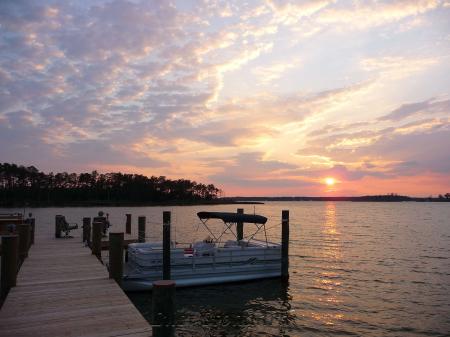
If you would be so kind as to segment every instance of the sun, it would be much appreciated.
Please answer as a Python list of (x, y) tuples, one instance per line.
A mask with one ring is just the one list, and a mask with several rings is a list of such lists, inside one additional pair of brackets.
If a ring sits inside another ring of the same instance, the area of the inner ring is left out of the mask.
[(336, 182), (336, 180), (335, 179), (331, 177), (326, 177), (324, 181), (327, 186), (333, 186)]

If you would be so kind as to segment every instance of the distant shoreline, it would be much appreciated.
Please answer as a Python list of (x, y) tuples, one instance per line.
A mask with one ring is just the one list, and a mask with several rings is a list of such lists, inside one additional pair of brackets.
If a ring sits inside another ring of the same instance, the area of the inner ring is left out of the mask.
[(235, 205), (244, 204), (254, 205), (263, 204), (266, 202), (285, 202), (302, 201), (306, 202), (315, 201), (322, 202), (326, 201), (341, 202), (423, 202), (450, 202), (450, 198), (433, 198), (413, 197), (393, 195), (385, 195), (383, 196), (370, 196), (348, 197), (308, 197), (304, 196), (300, 197), (235, 197), (219, 198), (212, 200), (191, 200), (185, 201), (181, 200), (154, 202), (109, 201), (94, 201), (50, 203), (29, 202), (5, 205), (0, 205), (1, 208), (19, 208), (23, 207), (32, 208), (71, 207), (137, 207), (191, 206), (214, 205)]
[(0, 205), (0, 208), (20, 208), (24, 207), (29, 208), (41, 208), (64, 207), (143, 207), (186, 206), (216, 205), (230, 205), (249, 204), (251, 205), (264, 204), (264, 202), (258, 201), (243, 201), (214, 199), (216, 200), (184, 201), (177, 201), (155, 202), (129, 202), (125, 201), (121, 202), (115, 201), (113, 202), (97, 201), (55, 203), (37, 203), (29, 202), (25, 204), (24, 203), (20, 203), (8, 205)]
[(272, 201), (340, 201), (363, 202), (450, 202), (450, 198), (446, 198), (444, 197), (440, 198), (426, 197), (413, 197), (397, 195), (375, 195), (371, 196), (341, 197), (309, 197), (305, 196), (287, 197), (235, 197), (230, 199), (238, 202), (247, 201), (255, 201), (259, 202)]

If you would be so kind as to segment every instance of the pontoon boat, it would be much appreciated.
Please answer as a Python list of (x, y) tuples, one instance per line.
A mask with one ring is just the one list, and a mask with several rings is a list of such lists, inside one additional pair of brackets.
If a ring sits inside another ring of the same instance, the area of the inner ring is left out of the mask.
[[(195, 242), (189, 246), (181, 247), (172, 242), (171, 247), (171, 279), (176, 280), (176, 287), (181, 287), (216, 284), (279, 277), (281, 273), (281, 245), (267, 241), (267, 234), (265, 241), (254, 239), (255, 235), (263, 229), (265, 235), (267, 218), (263, 216), (237, 213), (215, 212), (199, 212), (197, 215), (211, 236), (201, 241)], [(123, 282), (124, 289), (130, 291), (139, 291), (151, 289), (153, 281), (162, 279), (162, 264), (163, 256), (162, 243), (150, 243), (136, 243), (128, 245), (128, 261)], [(247, 238), (238, 239), (236, 225), (245, 223), (253, 223), (256, 227), (255, 231)], [(212, 232), (207, 223), (211, 219), (218, 219), (224, 222), (224, 230), (218, 236)], [(222, 242), (222, 239), (226, 233), (231, 233), (235, 239)]]

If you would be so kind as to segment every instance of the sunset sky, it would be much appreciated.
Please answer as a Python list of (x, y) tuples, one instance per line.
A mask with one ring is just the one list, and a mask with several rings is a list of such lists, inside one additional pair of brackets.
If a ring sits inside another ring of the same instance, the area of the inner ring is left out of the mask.
[(357, 195), (394, 193), (422, 196), (450, 193), (450, 1), (193, 1), (3, 1), (0, 5), (0, 161), (35, 166), (46, 172), (118, 171), (190, 179), (219, 186), (226, 196), (287, 195)]

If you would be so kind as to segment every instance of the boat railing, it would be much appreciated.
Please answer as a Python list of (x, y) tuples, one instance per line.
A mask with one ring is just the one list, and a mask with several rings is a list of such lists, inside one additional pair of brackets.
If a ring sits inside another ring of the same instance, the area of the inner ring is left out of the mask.
[[(209, 267), (215, 270), (219, 267), (227, 266), (230, 268), (241, 266), (245, 264), (252, 264), (256, 263), (266, 265), (270, 263), (276, 263), (280, 261), (280, 246), (274, 247), (265, 247), (262, 249), (259, 247), (247, 247), (245, 250), (240, 247), (234, 248), (217, 248), (213, 254), (203, 255), (194, 253), (187, 256), (183, 248), (172, 249), (171, 263), (174, 268), (185, 268), (189, 266), (192, 270)], [(129, 251), (129, 261), (134, 265), (139, 266), (139, 270), (147, 268), (159, 270), (162, 266), (162, 250), (154, 249), (143, 255), (141, 252)]]

